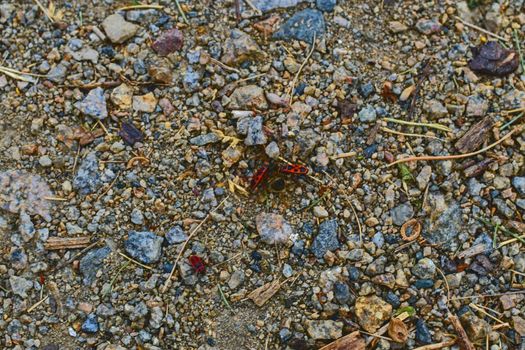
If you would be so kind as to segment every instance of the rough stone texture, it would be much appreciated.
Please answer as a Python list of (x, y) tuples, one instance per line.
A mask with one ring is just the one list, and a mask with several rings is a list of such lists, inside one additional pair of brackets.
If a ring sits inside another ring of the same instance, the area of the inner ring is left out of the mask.
[(336, 219), (328, 220), (321, 223), (319, 227), (319, 231), (313, 242), (311, 247), (312, 251), (317, 258), (323, 258), (327, 251), (332, 251), (338, 249), (340, 245), (337, 235), (338, 224)]
[(264, 91), (261, 87), (254, 85), (247, 85), (238, 88), (234, 91), (230, 97), (232, 102), (227, 106), (231, 109), (251, 109), (266, 110), (268, 106), (265, 96)]
[(9, 282), (13, 293), (23, 298), (27, 298), (28, 296), (27, 292), (31, 289), (33, 288), (33, 283), (30, 281), (22, 277), (16, 276), (13, 276), (9, 277)]
[(162, 238), (149, 231), (139, 232), (133, 231), (129, 233), (128, 238), (125, 242), (124, 245), (126, 252), (132, 257), (145, 264), (150, 264), (159, 261), (162, 253)]
[(84, 114), (100, 120), (106, 119), (108, 115), (104, 91), (102, 88), (98, 87), (90, 91), (85, 98), (81, 101), (77, 102), (74, 106), (80, 111)]
[(86, 195), (91, 193), (97, 190), (100, 186), (102, 184), (101, 175), (98, 169), (98, 160), (95, 152), (90, 152), (85, 158), (82, 162), (79, 167), (76, 175), (73, 181), (73, 187), (82, 195)]
[(278, 31), (274, 33), (273, 38), (279, 40), (298, 39), (312, 44), (314, 37), (319, 38), (325, 33), (325, 20), (321, 11), (310, 9), (306, 9), (296, 13), (282, 25)]
[(292, 227), (285, 220), (283, 216), (277, 214), (269, 213), (260, 213), (256, 218), (256, 222), (257, 230), (262, 241), (268, 244), (283, 244), (287, 242), (290, 236), (293, 232)]
[(161, 34), (155, 41), (152, 46), (152, 47), (159, 55), (164, 56), (181, 49), (183, 45), (183, 34), (178, 29), (174, 28), (166, 31)]
[(367, 332), (374, 333), (378, 329), (390, 318), (392, 311), (392, 306), (377, 296), (373, 295), (374, 296), (362, 297), (357, 298), (355, 305), (355, 314), (358, 322)]
[(83, 280), (84, 285), (91, 285), (95, 280), (97, 272), (104, 264), (105, 259), (108, 257), (112, 250), (108, 247), (102, 247), (104, 248), (95, 249), (88, 252), (80, 261), (79, 266), (79, 270), (83, 276)]
[(309, 336), (313, 339), (337, 339), (341, 337), (342, 333), (343, 323), (331, 320), (307, 320), (306, 323), (306, 329)]
[(249, 60), (263, 57), (262, 56), (262, 52), (259, 46), (250, 35), (238, 29), (233, 29), (230, 34), (229, 38), (225, 42), (221, 61), (228, 65), (238, 65)]
[(102, 22), (102, 26), (106, 34), (111, 41), (112, 42), (118, 44), (122, 43), (133, 37), (140, 27), (132, 23), (126, 21), (120, 14), (114, 14), (109, 16)]

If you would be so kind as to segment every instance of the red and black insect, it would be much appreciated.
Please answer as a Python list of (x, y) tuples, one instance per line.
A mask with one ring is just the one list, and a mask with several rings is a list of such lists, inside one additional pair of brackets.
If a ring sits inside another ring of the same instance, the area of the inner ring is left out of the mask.
[(205, 265), (203, 261), (200, 257), (196, 255), (193, 255), (189, 257), (188, 260), (193, 269), (196, 273), (204, 273), (205, 269)]
[(270, 172), (270, 164), (266, 163), (254, 173), (251, 180), (250, 187), (252, 191), (254, 190), (269, 176)]
[(301, 165), (297, 164), (288, 164), (286, 165), (281, 167), (280, 170), (281, 173), (291, 174), (300, 175), (304, 175), (308, 174), (309, 170), (306, 166)]

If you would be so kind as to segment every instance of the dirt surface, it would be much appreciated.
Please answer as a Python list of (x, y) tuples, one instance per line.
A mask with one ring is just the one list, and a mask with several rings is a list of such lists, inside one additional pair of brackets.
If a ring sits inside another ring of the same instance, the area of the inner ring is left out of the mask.
[[(524, 62), (525, 2), (521, 1), (349, 1), (337, 0), (165, 1), (143, 4), (106, 0), (37, 2), (0, 1), (0, 99), (0, 312), (0, 349), (317, 349), (358, 330), (356, 345), (366, 341), (366, 349), (414, 349), (441, 342), (441, 348), (522, 349), (525, 337), (525, 240), (525, 155), (525, 66)], [(404, 328), (397, 334), (387, 330), (389, 324)]]

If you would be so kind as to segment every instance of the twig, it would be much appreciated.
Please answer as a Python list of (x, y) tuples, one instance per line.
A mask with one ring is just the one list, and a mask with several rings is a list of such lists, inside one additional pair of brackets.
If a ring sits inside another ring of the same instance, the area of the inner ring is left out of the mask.
[(116, 10), (119, 11), (135, 10), (142, 9), (159, 9), (161, 10), (165, 7), (161, 5), (150, 5), (144, 4), (146, 5), (132, 5), (119, 8)]
[(123, 252), (117, 252), (119, 255), (123, 257), (129, 261), (134, 263), (140, 266), (149, 270), (153, 270), (153, 268), (149, 266), (143, 264), (122, 253)]
[(262, 11), (257, 8), (252, 2), (251, 0), (244, 0), (256, 13), (259, 17), (260, 16), (262, 15)]
[(44, 197), (43, 198), (50, 201), (68, 201), (68, 199), (66, 198), (61, 197), (46, 196)]
[(523, 112), (518, 115), (502, 126), (501, 125), (500, 130), (504, 130), (513, 124), (518, 120), (524, 116), (525, 114), (525, 112)]
[(53, 23), (56, 21), (51, 17), (51, 16), (47, 10), (42, 4), (39, 0), (34, 0), (39, 7), (48, 19)]
[(179, 0), (175, 0), (177, 7), (177, 8), (179, 12), (183, 18), (183, 21), (186, 23), (184, 24), (189, 24), (188, 20), (179, 2)]
[(446, 277), (442, 270), (440, 268), (436, 267), (437, 270), (441, 275), (442, 276), (446, 286), (447, 290), (447, 299), (446, 304), (448, 307), (448, 305), (450, 298), (450, 289), (447, 278)]
[(460, 21), (465, 25), (468, 27), (475, 29), (490, 36), (492, 36), (498, 39), (503, 41), (508, 42), (508, 40), (507, 39), (489, 31), (478, 26), (470, 23), (457, 16), (453, 16), (455, 19)]
[(500, 243), (497, 248), (498, 249), (508, 244), (510, 244), (520, 240), (521, 239), (525, 238), (525, 235), (522, 235), (515, 238), (510, 239)]
[(74, 256), (71, 258), (65, 261), (64, 261), (49, 271), (48, 274), (50, 274), (60, 269), (74, 260), (81, 256), (85, 253), (90, 249), (94, 247), (99, 244), (100, 240), (97, 240), (85, 248), (83, 249)]
[(104, 192), (103, 192), (96, 198), (96, 202), (97, 201), (109, 192), (109, 191), (114, 185), (119, 177), (120, 173), (119, 171), (113, 180)]
[(472, 344), (458, 318), (454, 315), (449, 312), (447, 316), (448, 319), (451, 323), (453, 327), (458, 335), (458, 337), (456, 341), (459, 346), (461, 350), (475, 350), (474, 345)]
[(434, 350), (441, 349), (445, 347), (448, 347), (456, 343), (456, 339), (453, 339), (451, 340), (439, 343), (431, 344), (422, 346), (414, 349), (415, 350)]
[(294, 78), (287, 94), (288, 98), (288, 103), (290, 106), (293, 98), (293, 90), (301, 72), (304, 67), (308, 61), (313, 52), (315, 48), (316, 40), (316, 32), (314, 32), (313, 40), (312, 44), (311, 49), (307, 56), (299, 68), (299, 69), (294, 77)]
[(236, 72), (234, 73), (241, 74), (241, 72), (237, 69), (229, 66), (220, 61), (217, 60), (211, 57), (209, 57), (210, 61), (220, 66), (226, 70)]
[(498, 297), (507, 295), (524, 294), (525, 294), (525, 290), (521, 291), (509, 292), (504, 293), (486, 294), (475, 295), (471, 296), (457, 297), (450, 299), (451, 301), (469, 299), (481, 298), (492, 297)]
[(74, 161), (72, 172), (73, 175), (75, 173), (76, 167), (78, 160), (81, 148), (80, 144), (79, 143), (78, 147)]
[(374, 334), (370, 333), (360, 330), (359, 332), (369, 336), (386, 340), (391, 341), (393, 341), (393, 339), (378, 334)]
[(421, 134), (409, 133), (400, 132), (386, 127), (382, 127), (381, 129), (386, 132), (403, 136), (414, 137), (418, 137), (435, 139), (437, 140), (444, 141), (446, 141), (438, 137), (434, 136)]
[(433, 59), (428, 59), (424, 61), (423, 60), (422, 65), (423, 67), (418, 80), (416, 83), (415, 87), (410, 104), (408, 115), (408, 119), (412, 119), (413, 115), (415, 111), (416, 103), (419, 93), (420, 90), (424, 80), (430, 74), (431, 70), (430, 63)]
[(44, 244), (44, 249), (48, 250), (52, 250), (73, 249), (84, 248), (89, 245), (90, 239), (88, 235), (83, 237), (50, 237)]
[(335, 160), (343, 158), (347, 158), (356, 156), (358, 154), (354, 151), (349, 151), (351, 152), (341, 153), (334, 156), (331, 156), (330, 159)]
[(233, 314), (234, 311), (231, 306), (229, 302), (228, 302), (220, 285), (221, 284), (217, 284), (218, 289), (222, 299), (224, 303)]
[(268, 73), (260, 73), (262, 74), (257, 74), (257, 75), (245, 78), (235, 81), (236, 84), (238, 84), (242, 82), (253, 80), (266, 75)]
[(414, 126), (419, 126), (432, 128), (446, 132), (453, 132), (451, 131), (453, 130), (446, 126), (440, 124), (434, 123), (428, 123), (416, 122), (408, 121), (392, 118), (383, 118), (384, 121), (400, 124)]
[(165, 282), (163, 287), (160, 293), (165, 293), (168, 287), (170, 281), (175, 271), (177, 265), (183, 253), (186, 246), (191, 239), (208, 219), (211, 215), (217, 211), (225, 202), (229, 198), (229, 194), (198, 224), (188, 237), (181, 247), (178, 255), (172, 268), (168, 277)]
[(27, 309), (25, 311), (26, 313), (30, 313), (31, 312), (44, 302), (49, 298), (49, 295), (47, 295), (47, 296), (43, 298), (37, 302)]
[(360, 221), (354, 206), (351, 201), (348, 201), (353, 212), (355, 220), (357, 221), (359, 232), (360, 242), (362, 246), (363, 243), (363, 233)]
[(445, 160), (458, 159), (470, 157), (483, 153), (487, 151), (501, 143), (508, 138), (520, 128), (516, 127), (511, 131), (499, 140), (488, 146), (480, 150), (473, 152), (464, 154), (443, 156), (429, 156), (411, 157), (400, 159), (385, 166), (390, 167), (397, 164), (402, 163), (414, 161), (426, 161)]
[(109, 289), (104, 292), (103, 295), (104, 296), (108, 294), (112, 291), (113, 287), (113, 285), (120, 274), (130, 263), (130, 261), (126, 261), (117, 271), (111, 280), (109, 285)]
[(520, 62), (522, 69), (522, 74), (525, 74), (525, 61), (522, 52), (518, 35), (518, 31), (515, 28), (513, 32), (516, 46), (519, 56)]
[(470, 303), (469, 306), (477, 311), (482, 313), (500, 324), (506, 323), (501, 320), (491, 315), (477, 305), (473, 303)]

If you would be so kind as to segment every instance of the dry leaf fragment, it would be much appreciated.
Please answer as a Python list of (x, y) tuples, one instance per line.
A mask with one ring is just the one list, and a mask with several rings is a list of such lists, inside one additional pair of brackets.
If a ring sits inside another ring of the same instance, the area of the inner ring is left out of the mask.
[(401, 94), (399, 100), (402, 101), (407, 101), (414, 91), (416, 87), (415, 85), (410, 85), (410, 86), (404, 89)]
[(233, 181), (229, 179), (228, 180), (228, 187), (230, 192), (235, 193), (236, 193), (237, 190), (240, 194), (248, 196), (249, 194), (249, 192), (243, 187), (239, 185)]
[(280, 288), (281, 284), (278, 279), (266, 284), (252, 291), (247, 297), (252, 300), (256, 305), (260, 307), (264, 305)]
[(388, 333), (389, 335), (395, 342), (404, 344), (407, 341), (409, 333), (407, 328), (404, 322), (401, 320), (397, 318), (392, 318), (390, 321), (388, 328)]
[(346, 335), (323, 347), (319, 350), (350, 350), (348, 349), (357, 350), (365, 350), (366, 344), (364, 340), (360, 335), (359, 330), (354, 332)]

